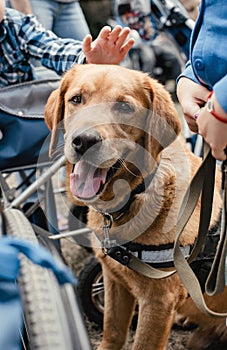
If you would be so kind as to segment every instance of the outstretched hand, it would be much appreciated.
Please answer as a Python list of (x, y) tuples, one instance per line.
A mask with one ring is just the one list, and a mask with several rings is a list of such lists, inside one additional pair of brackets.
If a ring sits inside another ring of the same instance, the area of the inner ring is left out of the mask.
[(131, 38), (127, 40), (127, 38), (131, 30), (127, 27), (123, 28), (121, 26), (117, 25), (113, 30), (108, 26), (103, 27), (100, 32), (97, 38), (93, 42), (91, 35), (87, 35), (83, 41), (83, 51), (86, 57), (86, 63), (101, 64), (118, 64), (124, 59), (128, 52), (134, 44), (134, 39)]

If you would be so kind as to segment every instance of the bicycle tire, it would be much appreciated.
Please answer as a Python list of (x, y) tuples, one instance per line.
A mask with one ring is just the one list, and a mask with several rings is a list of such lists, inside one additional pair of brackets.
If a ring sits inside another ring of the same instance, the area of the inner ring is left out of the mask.
[[(26, 336), (26, 345), (25, 349), (36, 350), (89, 350), (91, 348), (81, 311), (77, 302), (74, 289), (71, 284), (67, 284), (60, 286), (55, 276), (51, 270), (38, 266), (34, 264), (21, 254), (21, 265), (20, 276), (18, 280), (19, 287), (23, 308), (24, 325)], [(4, 210), (3, 214), (6, 234), (31, 241), (35, 244), (39, 243), (38, 239), (30, 223), (21, 210), (9, 208)], [(56, 249), (55, 251), (55, 257), (61, 258)]]

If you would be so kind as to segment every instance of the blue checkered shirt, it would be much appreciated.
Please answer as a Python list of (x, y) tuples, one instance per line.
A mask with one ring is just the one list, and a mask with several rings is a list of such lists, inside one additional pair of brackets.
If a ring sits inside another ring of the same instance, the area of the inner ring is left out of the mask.
[(37, 79), (31, 62), (32, 57), (38, 59), (43, 66), (53, 70), (60, 75), (69, 69), (75, 63), (83, 63), (85, 57), (82, 51), (82, 45), (81, 41), (76, 41), (72, 39), (59, 39), (53, 32), (45, 30), (37, 20), (35, 16), (31, 15), (26, 16), (19, 12), (13, 9), (6, 9), (5, 15), (0, 25), (0, 87)]

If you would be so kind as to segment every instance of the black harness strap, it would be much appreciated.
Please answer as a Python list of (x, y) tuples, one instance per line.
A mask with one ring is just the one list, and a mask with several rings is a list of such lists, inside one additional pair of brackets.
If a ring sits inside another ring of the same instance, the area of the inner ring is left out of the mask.
[(136, 195), (137, 195), (144, 192), (151, 182), (155, 175), (158, 168), (158, 166), (156, 166), (153, 172), (142, 181), (136, 188), (132, 190), (126, 203), (124, 204), (122, 204), (122, 202), (116, 207), (108, 211), (109, 214), (111, 214), (114, 220), (115, 221), (116, 221), (122, 217), (123, 215), (129, 211), (131, 205), (135, 199)]

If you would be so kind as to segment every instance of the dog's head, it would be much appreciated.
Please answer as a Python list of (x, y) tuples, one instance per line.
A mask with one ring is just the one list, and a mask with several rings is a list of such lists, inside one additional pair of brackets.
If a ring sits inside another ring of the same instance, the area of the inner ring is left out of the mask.
[[(102, 65), (76, 65), (66, 73), (59, 88), (52, 93), (48, 100), (45, 111), (45, 117), (47, 125), (52, 131), (51, 152), (54, 144), (58, 124), (62, 121), (65, 132), (65, 153), (68, 163), (68, 169), (70, 173), (70, 189), (75, 200), (87, 204), (102, 201), (113, 201), (117, 192), (120, 197), (132, 190), (147, 176), (152, 172), (159, 160), (160, 152), (172, 142), (180, 132), (180, 122), (173, 104), (169, 95), (162, 85), (145, 74), (118, 66)], [(114, 189), (115, 184), (118, 179), (118, 187)]]

